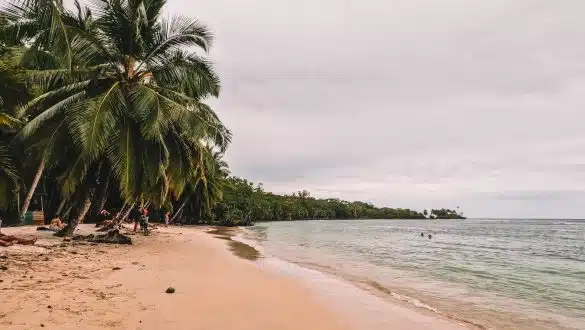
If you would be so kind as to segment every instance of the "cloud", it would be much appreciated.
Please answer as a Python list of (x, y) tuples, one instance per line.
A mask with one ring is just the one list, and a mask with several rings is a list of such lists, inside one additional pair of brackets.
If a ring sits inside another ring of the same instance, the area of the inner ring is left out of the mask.
[(585, 3), (579, 0), (562, 1), (452, 0), (447, 1), (415, 0), (362, 1), (252, 0), (241, 2), (222, 0), (169, 0), (169, 12), (196, 16), (216, 30), (216, 42), (211, 55), (223, 80), (223, 91), (219, 100), (211, 102), (234, 133), (234, 143), (226, 155), (234, 174), (263, 182), (266, 189), (284, 193), (308, 188), (315, 196), (366, 200), (381, 205), (418, 208), (460, 206), (469, 216), (580, 217), (582, 206), (578, 203), (585, 178), (585, 131), (583, 127), (585, 96), (585, 22), (581, 18)]

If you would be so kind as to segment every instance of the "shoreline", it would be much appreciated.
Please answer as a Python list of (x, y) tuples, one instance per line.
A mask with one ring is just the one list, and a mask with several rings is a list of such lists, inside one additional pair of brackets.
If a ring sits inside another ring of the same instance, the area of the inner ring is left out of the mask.
[[(379, 318), (378, 322), (363, 322), (363, 315), (359, 315), (355, 323), (355, 328), (362, 329), (386, 329), (387, 326), (412, 329), (422, 329), (430, 327), (434, 329), (475, 329), (486, 330), (485, 326), (470, 320), (455, 317), (425, 304), (417, 299), (396, 293), (374, 281), (367, 281), (363, 279), (350, 278), (325, 266), (316, 264), (297, 262), (272, 256), (268, 257), (262, 256), (265, 261), (257, 260), (260, 265), (270, 263), (268, 271), (280, 271), (284, 268), (294, 267), (298, 269), (293, 276), (307, 283), (313, 291), (323, 291), (323, 285), (336, 287), (332, 290), (349, 291), (345, 293), (351, 295), (350, 299), (355, 300), (366, 299), (365, 303), (384, 306), (371, 306), (371, 308), (380, 309), (371, 314), (371, 318)], [(247, 228), (239, 228), (238, 232), (233, 231), (231, 239), (250, 246), (264, 255), (264, 250), (260, 242), (245, 237), (249, 232)], [(338, 313), (344, 315), (360, 312), (360, 307), (354, 303), (344, 309), (338, 309)], [(330, 293), (332, 299), (324, 299), (324, 303), (328, 305), (335, 304), (339, 292)], [(399, 317), (395, 314), (387, 319), (380, 318), (385, 312), (400, 313)], [(312, 284), (315, 280), (327, 282), (322, 285)], [(318, 274), (312, 276), (306, 273)]]
[[(480, 240), (475, 243), (470, 241), (477, 230), (468, 230), (474, 223), (465, 226), (437, 224), (437, 228), (426, 228), (423, 222), (412, 224), (408, 221), (394, 224), (389, 220), (368, 225), (365, 221), (352, 226), (348, 221), (330, 222), (313, 222), (299, 225), (279, 224), (260, 226), (244, 230), (244, 238), (260, 245), (266, 254), (306, 268), (316, 270), (352, 284), (393, 304), (397, 303), (425, 313), (425, 309), (473, 329), (581, 329), (583, 321), (582, 304), (577, 303), (583, 296), (567, 294), (566, 286), (550, 288), (550, 284), (562, 278), (578, 287), (579, 269), (572, 259), (568, 261), (554, 261), (544, 264), (515, 259), (526, 251), (517, 254), (501, 252), (506, 246), (530, 246), (530, 240), (514, 239), (501, 235), (490, 242), (502, 242), (503, 247), (491, 246)], [(559, 269), (565, 264), (567, 268), (567, 274), (540, 277), (540, 270)], [(437, 229), (437, 236), (432, 241), (413, 239), (420, 233)], [(545, 301), (538, 300), (547, 287), (552, 299)], [(515, 260), (522, 271), (513, 272), (516, 263), (506, 263)], [(474, 272), (482, 267), (487, 267), (485, 272)], [(514, 279), (525, 279), (525, 286)], [(468, 235), (463, 238), (457, 236), (462, 232)], [(562, 301), (555, 301), (560, 296), (567, 298)], [(540, 262), (544, 258), (534, 257)]]
[[(0, 271), (0, 326), (12, 329), (36, 328), (61, 329), (158, 329), (169, 326), (174, 329), (279, 329), (362, 330), (350, 325), (349, 319), (302, 280), (278, 272), (250, 261), (260, 258), (253, 248), (209, 227), (173, 227), (156, 229), (151, 236), (133, 235), (134, 246), (65, 242), (46, 233), (36, 232), (35, 227), (2, 228), (5, 234), (32, 235), (40, 237), (35, 246), (14, 246), (0, 249), (0, 265), (8, 268)], [(396, 314), (392, 314), (396, 328), (413, 329), (465, 329), (456, 325), (451, 326), (440, 318), (433, 318), (413, 312), (407, 317), (401, 314), (405, 311), (394, 305)], [(81, 225), (80, 232), (86, 233), (94, 230), (93, 225)], [(164, 293), (169, 286), (177, 289), (173, 295)]]

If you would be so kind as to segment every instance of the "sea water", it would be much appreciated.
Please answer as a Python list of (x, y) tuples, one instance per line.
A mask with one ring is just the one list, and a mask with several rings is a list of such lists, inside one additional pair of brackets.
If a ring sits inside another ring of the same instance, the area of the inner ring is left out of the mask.
[(573, 220), (500, 220), (324, 220), (260, 223), (250, 229), (248, 237), (258, 241), (267, 256), (326, 273), (389, 300), (399, 300), (412, 304), (413, 308), (420, 308), (485, 329), (585, 329), (585, 221)]

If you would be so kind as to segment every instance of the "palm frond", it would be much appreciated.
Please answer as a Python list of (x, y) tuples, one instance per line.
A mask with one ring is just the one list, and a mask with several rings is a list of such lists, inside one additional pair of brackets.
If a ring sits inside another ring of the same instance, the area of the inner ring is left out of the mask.
[(209, 96), (219, 97), (220, 87), (220, 82), (219, 78), (214, 71), (212, 64), (203, 58), (195, 54), (191, 54), (178, 50), (170, 54), (165, 54), (157, 58), (152, 60), (148, 67), (149, 72), (151, 73), (155, 84), (163, 88), (171, 89), (183, 93), (187, 96), (198, 99), (202, 99)]
[(150, 65), (158, 63), (169, 55), (176, 51), (180, 51), (183, 49), (193, 47), (199, 47), (207, 52), (212, 44), (213, 36), (210, 30), (204, 25), (195, 19), (179, 15), (173, 17), (170, 21), (162, 19), (161, 28), (157, 30), (155, 35), (156, 47), (148, 52), (148, 53), (142, 61), (141, 65)]
[(86, 96), (85, 91), (81, 91), (65, 98), (42, 112), (27, 123), (18, 134), (17, 137), (22, 140), (26, 139), (34, 133), (47, 121), (66, 110), (67, 108), (85, 98)]

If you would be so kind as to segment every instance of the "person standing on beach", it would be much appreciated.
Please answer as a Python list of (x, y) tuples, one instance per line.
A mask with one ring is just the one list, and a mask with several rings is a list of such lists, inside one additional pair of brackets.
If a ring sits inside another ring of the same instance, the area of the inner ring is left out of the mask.
[(165, 227), (168, 227), (170, 219), (170, 213), (169, 211), (165, 211), (163, 218), (164, 216), (164, 223)]
[(143, 230), (144, 234), (147, 235), (148, 235), (148, 222), (149, 218), (148, 216), (148, 212), (147, 208), (142, 208), (141, 211), (140, 222), (141, 230)]

